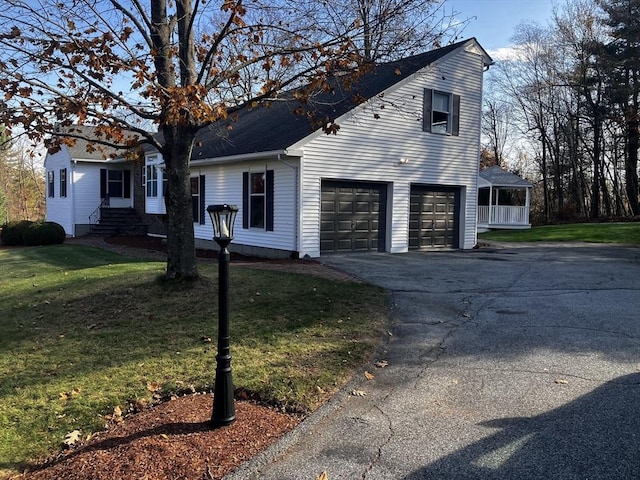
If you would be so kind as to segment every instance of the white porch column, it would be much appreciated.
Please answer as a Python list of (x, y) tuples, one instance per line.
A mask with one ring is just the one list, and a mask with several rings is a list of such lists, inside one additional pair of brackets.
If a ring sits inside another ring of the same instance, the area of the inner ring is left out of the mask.
[(488, 224), (491, 224), (492, 222), (492, 218), (493, 212), (492, 214), (493, 194), (493, 186), (494, 185), (490, 184), (490, 194), (489, 201), (488, 220)]

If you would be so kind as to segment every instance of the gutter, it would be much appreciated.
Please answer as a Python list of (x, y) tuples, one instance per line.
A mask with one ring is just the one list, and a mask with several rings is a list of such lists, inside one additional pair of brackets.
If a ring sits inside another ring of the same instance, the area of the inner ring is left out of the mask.
[(275, 150), (263, 152), (255, 152), (237, 155), (200, 159), (191, 159), (191, 165), (213, 165), (256, 160), (267, 160), (271, 159), (281, 161), (281, 156), (301, 156), (302, 152), (299, 150), (291, 150), (284, 149), (280, 150)]

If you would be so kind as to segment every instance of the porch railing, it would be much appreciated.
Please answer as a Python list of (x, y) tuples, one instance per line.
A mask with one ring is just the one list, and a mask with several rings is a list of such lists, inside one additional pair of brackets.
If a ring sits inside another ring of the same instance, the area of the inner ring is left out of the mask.
[(108, 194), (101, 202), (99, 206), (89, 215), (89, 225), (93, 225), (97, 224), (100, 219), (100, 212), (101, 208), (108, 207), (110, 206), (110, 200)]
[(478, 206), (478, 224), (486, 225), (529, 225), (529, 208), (524, 206), (491, 206), (491, 210), (489, 206)]

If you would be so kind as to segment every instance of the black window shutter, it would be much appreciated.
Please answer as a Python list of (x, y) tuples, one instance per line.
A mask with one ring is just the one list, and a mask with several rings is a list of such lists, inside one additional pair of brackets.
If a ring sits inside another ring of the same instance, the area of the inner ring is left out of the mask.
[(126, 170), (125, 169), (123, 179), (124, 177), (124, 183), (123, 194), (124, 198), (131, 198), (131, 174), (130, 170)]
[(452, 135), (459, 136), (460, 124), (460, 96), (453, 94), (453, 101), (452, 124)]
[(203, 226), (205, 223), (205, 208), (206, 210), (205, 203), (205, 176), (201, 174), (199, 178), (200, 186), (200, 208), (199, 223)]
[(102, 199), (106, 198), (107, 194), (107, 170), (105, 169), (100, 169), (100, 195), (101, 199)]
[(423, 102), (423, 131), (427, 132), (431, 132), (432, 112), (432, 89), (424, 89)]
[(242, 212), (243, 228), (248, 230), (249, 226), (249, 173), (247, 172), (243, 172), (242, 183)]
[(274, 170), (267, 170), (266, 175), (266, 189), (265, 193), (266, 211), (266, 219), (265, 223), (267, 231), (274, 231)]

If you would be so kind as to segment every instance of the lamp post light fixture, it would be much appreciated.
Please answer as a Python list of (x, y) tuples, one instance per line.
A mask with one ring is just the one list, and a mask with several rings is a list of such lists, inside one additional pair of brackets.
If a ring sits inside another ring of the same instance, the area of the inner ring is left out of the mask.
[(223, 205), (209, 205), (207, 209), (213, 225), (213, 238), (220, 247), (218, 255), (219, 269), (218, 308), (218, 351), (216, 357), (216, 375), (215, 379), (213, 412), (211, 422), (213, 426), (223, 426), (231, 424), (236, 420), (234, 403), (230, 347), (229, 318), (229, 270), (230, 254), (227, 248), (229, 244), (233, 239), (233, 229), (238, 209), (236, 205), (221, 204)]

